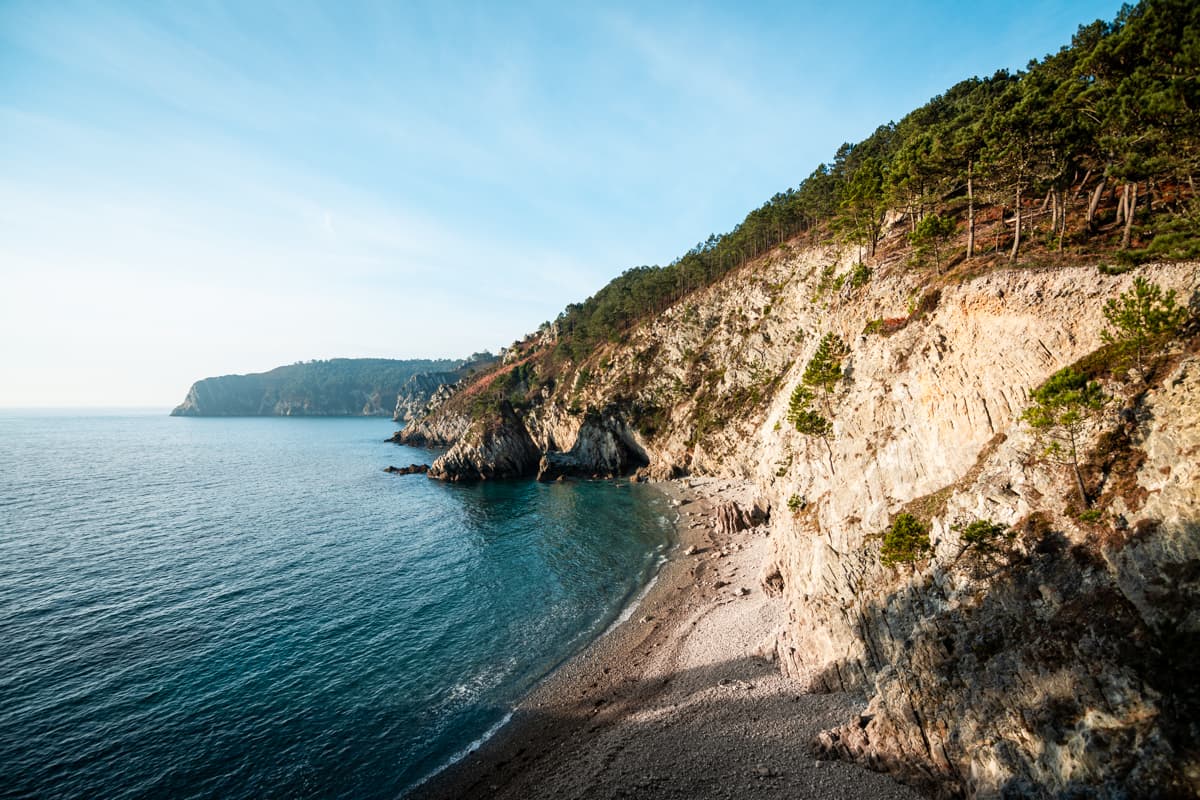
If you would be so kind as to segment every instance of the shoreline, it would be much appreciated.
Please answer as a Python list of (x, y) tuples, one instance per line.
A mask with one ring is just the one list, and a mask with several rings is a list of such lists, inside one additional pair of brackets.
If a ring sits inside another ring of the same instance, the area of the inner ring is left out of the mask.
[(723, 798), (738, 790), (759, 797), (914, 798), (920, 796), (887, 777), (848, 763), (819, 761), (810, 742), (819, 731), (851, 720), (863, 704), (849, 695), (808, 695), (781, 675), (768, 645), (783, 619), (783, 602), (766, 597), (757, 579), (768, 548), (767, 528), (763, 525), (727, 535), (716, 532), (716, 505), (731, 499), (749, 508), (755, 491), (748, 482), (711, 478), (687, 478), (656, 484), (676, 513), (674, 541), (650, 582), (598, 637), (539, 681), (490, 736), (409, 791), (406, 797), (422, 800), (460, 798), (664, 797)]

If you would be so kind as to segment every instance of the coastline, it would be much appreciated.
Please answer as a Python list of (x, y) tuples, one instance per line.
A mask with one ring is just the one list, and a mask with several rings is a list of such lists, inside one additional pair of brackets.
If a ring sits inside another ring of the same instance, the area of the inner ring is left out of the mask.
[(418, 800), (462, 798), (659, 797), (722, 798), (744, 791), (755, 797), (874, 798), (914, 798), (920, 796), (885, 776), (849, 763), (819, 761), (810, 743), (818, 732), (845, 722), (861, 710), (859, 699), (843, 694), (807, 694), (781, 674), (767, 645), (783, 619), (782, 603), (765, 596), (757, 578), (769, 544), (765, 525), (725, 535), (716, 531), (716, 505), (731, 500), (749, 508), (754, 488), (746, 482), (712, 478), (690, 478), (656, 484), (677, 512), (675, 543), (650, 583), (599, 637), (537, 684), (492, 736), (405, 795)]

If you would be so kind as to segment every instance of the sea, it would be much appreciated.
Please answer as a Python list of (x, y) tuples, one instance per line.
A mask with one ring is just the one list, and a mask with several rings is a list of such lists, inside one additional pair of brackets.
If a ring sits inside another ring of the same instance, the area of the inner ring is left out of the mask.
[(496, 732), (528, 689), (611, 625), (649, 583), (672, 540), (672, 510), (657, 489), (625, 482), (496, 481), (462, 485), (384, 473), (385, 466), (430, 462), (438, 453), (386, 443), (396, 424), (380, 418), (172, 418), (164, 410), (4, 411), (0, 411), (0, 796), (22, 798), (398, 798)]

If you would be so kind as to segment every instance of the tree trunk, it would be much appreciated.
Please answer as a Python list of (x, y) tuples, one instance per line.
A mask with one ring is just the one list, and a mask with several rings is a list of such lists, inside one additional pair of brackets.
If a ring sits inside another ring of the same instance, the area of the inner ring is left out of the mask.
[(1094, 192), (1088, 207), (1087, 214), (1086, 225), (1089, 232), (1093, 229), (1095, 220), (1095, 215), (1099, 205), (1102, 195), (1107, 183), (1106, 178), (1102, 176)]
[(975, 215), (973, 191), (972, 166), (971, 162), (968, 163), (967, 177), (968, 219), (967, 259), (973, 257), (975, 248)]
[(1137, 201), (1137, 182), (1131, 182), (1127, 188), (1129, 198), (1127, 204), (1125, 224), (1125, 228), (1122, 237), (1121, 249), (1128, 249), (1130, 246), (1132, 229)]
[(1021, 211), (1021, 188), (1016, 189), (1015, 204), (1015, 228), (1013, 244), (1010, 252), (1009, 259), (1010, 262), (1015, 262), (1019, 251), (1021, 235), (1022, 216)]
[(1083, 179), (1072, 193), (1071, 198), (1071, 202), (1076, 201), (1086, 185), (1087, 182), (1091, 175), (1092, 170), (1088, 169), (1086, 172)]
[(1122, 184), (1121, 194), (1117, 206), (1117, 211), (1116, 222), (1119, 224), (1124, 223), (1127, 216), (1126, 212), (1126, 208), (1128, 200), (1128, 183)]
[(1066, 233), (1066, 226), (1068, 206), (1068, 193), (1064, 189), (1061, 194), (1059, 216), (1059, 224), (1057, 248), (1058, 252), (1062, 252)]
[(1086, 494), (1079, 469), (1078, 464), (1073, 462), (1072, 465), (1076, 486), (1085, 510), (1089, 508), (1090, 504)]
[(1085, 510), (1089, 508), (1090, 504), (1085, 490), (1078, 464), (1077, 444), (1075, 431), (1068, 427), (1068, 434), (1070, 447), (1071, 465), (1077, 488), (1082, 503)]

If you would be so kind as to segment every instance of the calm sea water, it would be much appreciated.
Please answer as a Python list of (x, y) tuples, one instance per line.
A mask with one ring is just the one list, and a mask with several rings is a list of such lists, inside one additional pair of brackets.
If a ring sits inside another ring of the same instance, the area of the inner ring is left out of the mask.
[(648, 579), (670, 535), (663, 497), (643, 486), (509, 482), (459, 486), (381, 472), (383, 466), (429, 460), (430, 454), (382, 442), (395, 426), (381, 419), (179, 419), (157, 412), (22, 413), (0, 411), (0, 796), (128, 798), (396, 797), (497, 725), (531, 684), (603, 629)]

